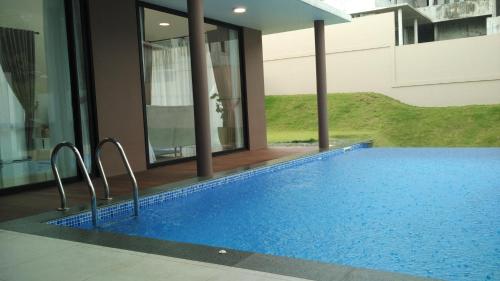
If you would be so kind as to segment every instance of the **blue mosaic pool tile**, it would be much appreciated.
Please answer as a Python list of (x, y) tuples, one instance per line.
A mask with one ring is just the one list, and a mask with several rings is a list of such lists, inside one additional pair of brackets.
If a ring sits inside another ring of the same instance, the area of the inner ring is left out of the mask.
[[(241, 172), (220, 178), (213, 179), (195, 184), (175, 190), (147, 196), (139, 199), (139, 209), (144, 209), (152, 206), (157, 205), (176, 198), (188, 196), (190, 194), (214, 188), (229, 183), (249, 178), (258, 175), (266, 173), (270, 173), (284, 169), (304, 164), (325, 156), (336, 156), (353, 150), (371, 147), (371, 142), (363, 142), (339, 149), (331, 150), (283, 162), (257, 168)], [(97, 209), (98, 223), (105, 223), (117, 218), (122, 218), (133, 214), (133, 201), (128, 201)], [(77, 226), (91, 222), (91, 211), (82, 213), (55, 220), (48, 221), (47, 223), (53, 225), (72, 227)]]

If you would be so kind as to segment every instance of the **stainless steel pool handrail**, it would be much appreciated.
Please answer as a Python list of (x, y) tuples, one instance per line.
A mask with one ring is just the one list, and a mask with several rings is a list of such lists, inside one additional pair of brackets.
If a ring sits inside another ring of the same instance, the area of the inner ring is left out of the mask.
[(74, 153), (79, 167), (83, 175), (88, 186), (91, 197), (92, 222), (95, 227), (97, 224), (97, 210), (96, 197), (95, 190), (89, 175), (82, 158), (80, 153), (74, 144), (70, 142), (61, 142), (55, 146), (51, 153), (51, 165), (55, 180), (56, 180), (60, 196), (61, 204), (58, 210), (61, 211), (67, 210), (69, 209), (66, 204), (66, 197), (65, 193), (57, 166), (58, 152), (64, 147), (68, 147)]
[(114, 144), (117, 148), (119, 152), (130, 179), (132, 183), (133, 192), (134, 208), (134, 215), (138, 217), (139, 211), (138, 186), (137, 181), (133, 172), (130, 165), (121, 143), (117, 140), (109, 137), (104, 139), (97, 145), (95, 153), (95, 157), (99, 171), (103, 181), (105, 195), (104, 200), (111, 200), (110, 193), (109, 184), (104, 171), (100, 156), (102, 149), (103, 145), (108, 142)]

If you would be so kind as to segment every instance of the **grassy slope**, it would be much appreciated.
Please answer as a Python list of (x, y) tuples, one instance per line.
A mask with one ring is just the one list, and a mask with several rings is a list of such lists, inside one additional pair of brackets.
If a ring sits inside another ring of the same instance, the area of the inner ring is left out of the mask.
[[(438, 108), (418, 107), (407, 105), (383, 95), (370, 93), (328, 95), (329, 120), (330, 134), (331, 138), (362, 139), (374, 139), (377, 146), (500, 146), (500, 105), (488, 105)], [(317, 138), (316, 96), (312, 95), (294, 95), (292, 96), (266, 96), (266, 110), (269, 142), (279, 142), (306, 141)]]

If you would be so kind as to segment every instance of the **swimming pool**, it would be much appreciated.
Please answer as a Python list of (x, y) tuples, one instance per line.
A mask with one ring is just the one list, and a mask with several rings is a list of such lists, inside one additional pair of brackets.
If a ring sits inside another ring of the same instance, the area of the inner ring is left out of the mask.
[[(116, 218), (117, 210), (131, 208), (131, 203), (100, 211), (101, 222), (99, 228), (103, 231), (212, 246), (282, 256), (451, 280), (500, 280), (500, 149), (494, 148), (429, 148), (369, 148), (344, 152), (340, 150), (325, 153), (252, 171), (141, 200), (141, 215), (137, 218)], [(91, 229), (87, 213), (50, 223)]]

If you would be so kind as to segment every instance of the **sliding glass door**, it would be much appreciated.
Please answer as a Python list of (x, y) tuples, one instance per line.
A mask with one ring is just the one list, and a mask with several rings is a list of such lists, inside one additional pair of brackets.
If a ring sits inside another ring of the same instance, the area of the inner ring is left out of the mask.
[[(0, 189), (48, 181), (53, 179), (50, 167), (50, 150), (56, 144), (63, 141), (75, 142), (75, 129), (82, 129), (81, 124), (75, 124), (74, 120), (80, 110), (74, 111), (75, 104), (86, 103), (86, 92), (85, 81), (80, 87), (79, 93), (74, 93), (72, 89), (69, 48), (68, 44), (65, 1), (61, 0), (1, 0), (0, 5)], [(73, 177), (77, 175), (74, 157), (66, 151), (60, 154), (59, 169), (63, 177)], [(85, 138), (79, 139), (80, 146), (89, 143), (88, 133)], [(88, 113), (84, 109), (81, 120), (85, 120)], [(90, 159), (88, 150), (86, 160)], [(82, 71), (81, 76), (86, 76)], [(66, 0), (66, 4), (72, 3)]]
[[(193, 99), (191, 80), (188, 22), (186, 17), (179, 13), (174, 14), (148, 8), (140, 8), (141, 20), (143, 69), (144, 94), (147, 130), (147, 136), (150, 164), (182, 158), (195, 156), (196, 150), (194, 122)], [(206, 23), (206, 53), (210, 107), (210, 119), (212, 151), (216, 152), (239, 149), (245, 147), (240, 60), (239, 35), (238, 30), (211, 23)]]

